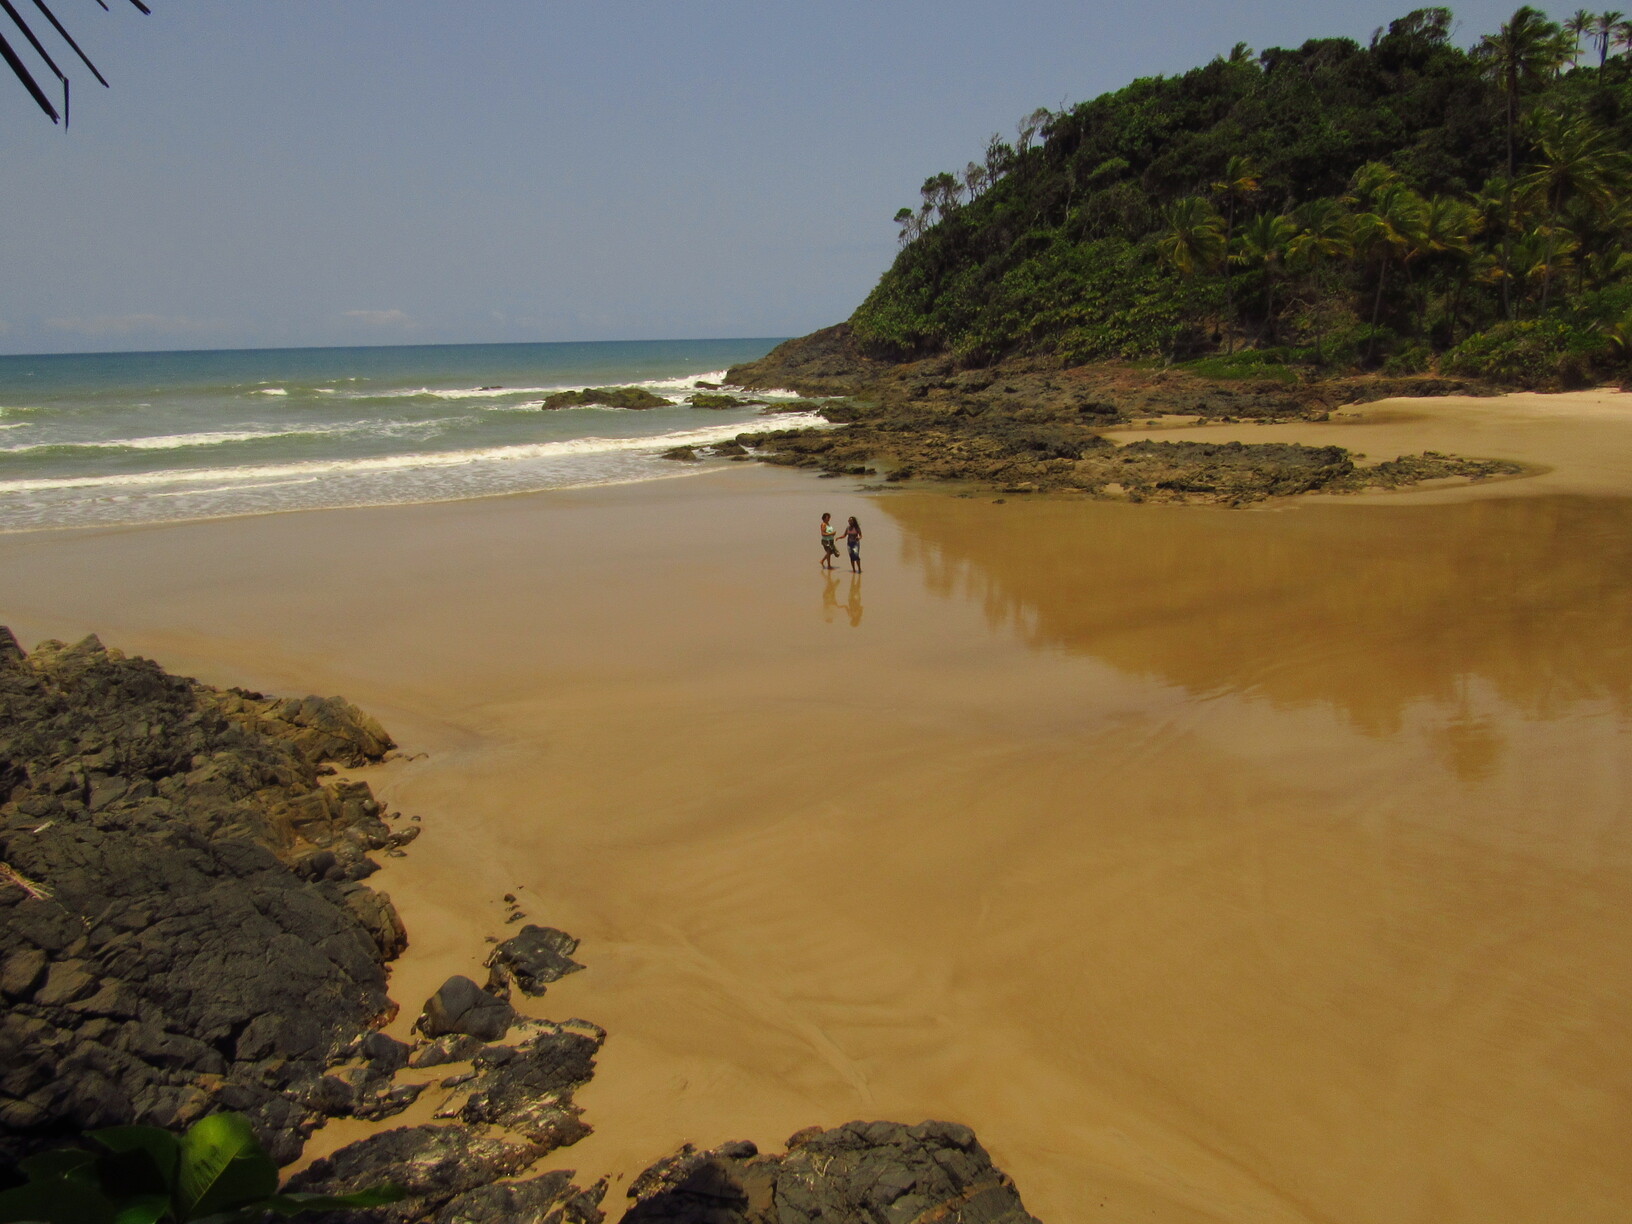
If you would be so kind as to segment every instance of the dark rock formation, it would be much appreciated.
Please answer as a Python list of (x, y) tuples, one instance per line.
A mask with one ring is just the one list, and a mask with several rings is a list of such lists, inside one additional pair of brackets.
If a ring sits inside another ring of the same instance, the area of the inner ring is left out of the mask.
[(603, 1182), (585, 1192), (572, 1184), (572, 1172), (555, 1171), (524, 1181), (498, 1181), (525, 1173), (545, 1152), (536, 1145), (488, 1137), (469, 1127), (427, 1125), (385, 1131), (350, 1145), (317, 1162), (291, 1180), (292, 1190), (339, 1195), (387, 1182), (402, 1186), (407, 1196), (397, 1203), (375, 1209), (320, 1214), (306, 1217), (321, 1224), (598, 1224), (605, 1218), (598, 1205), (607, 1188)]
[(512, 984), (529, 996), (542, 996), (549, 984), (585, 967), (569, 958), (577, 949), (579, 940), (558, 929), (529, 924), (517, 935), (499, 944), (490, 955), (486, 963), (490, 970), (488, 989), (506, 997)]
[(457, 975), (448, 979), (428, 1001), (415, 1025), (416, 1030), (431, 1038), (452, 1034), (466, 1035), (485, 1041), (495, 1041), (503, 1038), (517, 1018), (514, 1009), (504, 1000), (484, 991), (470, 978)]
[[(590, 1080), (605, 1031), (579, 1021), (560, 1025), (525, 1021), (537, 1032), (520, 1046), (485, 1046), (475, 1053), (472, 1073), (448, 1082), (456, 1090), (436, 1116), (449, 1124), (401, 1128), (374, 1134), (314, 1163), (291, 1182), (295, 1190), (340, 1194), (386, 1182), (398, 1183), (408, 1193), (404, 1201), (377, 1209), (318, 1217), (339, 1224), (406, 1224), (430, 1221), (439, 1224), (601, 1224), (604, 1182), (584, 1191), (573, 1185), (571, 1172), (551, 1172), (527, 1181), (498, 1182), (526, 1172), (542, 1157), (589, 1134), (571, 1094)], [(509, 1138), (490, 1137), (493, 1127), (501, 1128)]]
[(819, 1222), (866, 1221), (870, 1224), (915, 1224), (922, 1221), (960, 1221), (964, 1224), (1038, 1224), (1026, 1211), (1011, 1180), (995, 1167), (968, 1127), (944, 1122), (927, 1122), (910, 1127), (895, 1123), (853, 1122), (827, 1132), (815, 1128), (793, 1135), (783, 1156), (761, 1156), (752, 1143), (736, 1143), (700, 1153), (688, 1147), (644, 1171), (631, 1185), (627, 1194), (635, 1201), (622, 1218), (624, 1224), (815, 1224)]
[(214, 690), (86, 639), (72, 647), (49, 641), (27, 657), (0, 628), (0, 1070), (0, 1159), (12, 1159), (78, 1129), (133, 1122), (180, 1127), (208, 1110), (237, 1109), (249, 1114), (276, 1157), (290, 1159), (320, 1115), (376, 1116), (404, 1106), (414, 1093), (390, 1086), (407, 1050), (370, 1030), (392, 1014), (383, 965), (406, 941), (389, 899), (359, 883), (376, 867), (367, 855), (395, 840), (366, 784), (320, 782), (322, 760), (372, 761), (393, 745), (377, 724), (340, 699), (270, 700), (250, 692)]
[(699, 457), (694, 447), (683, 445), (669, 448), (661, 454), (661, 458), (669, 460), (685, 462), (699, 462)]
[(716, 410), (731, 409), (761, 404), (765, 401), (740, 398), (729, 394), (709, 393), (697, 393), (686, 398), (686, 403), (696, 408)]
[(578, 1020), (560, 1024), (540, 1023), (538, 1034), (518, 1046), (490, 1046), (477, 1053), (473, 1060), (474, 1075), (457, 1086), (458, 1090), (436, 1113), (439, 1118), (458, 1118), (473, 1125), (492, 1124), (529, 1139), (545, 1151), (572, 1144), (591, 1131), (581, 1120), (581, 1109), (572, 1101), (572, 1094), (593, 1077), (594, 1059), (606, 1037), (603, 1029)]
[(1298, 448), (1323, 454), (1296, 455), (1294, 448), (1237, 443), (1222, 464), (1209, 443), (1158, 452), (1114, 448), (1106, 428), (1154, 418), (1186, 417), (1189, 423), (1323, 419), (1337, 406), (1387, 397), (1493, 393), (1482, 384), (1436, 377), (1359, 376), (1304, 382), (1287, 370), (1287, 379), (1208, 379), (1187, 371), (1109, 363), (1065, 369), (1040, 359), (1011, 360), (989, 368), (961, 369), (947, 356), (894, 364), (861, 355), (843, 325), (782, 344), (763, 359), (730, 369), (731, 383), (750, 388), (789, 387), (803, 394), (843, 397), (815, 407), (839, 429), (785, 430), (737, 438), (766, 462), (815, 469), (827, 475), (863, 475), (871, 462), (890, 466), (889, 480), (926, 479), (966, 481), (1008, 490), (1072, 490), (1144, 500), (1213, 501), (1236, 505), (1284, 493), (1407, 484), (1415, 470), (1480, 479), (1517, 470), (1513, 466), (1440, 455), (1444, 463), (1426, 464), (1407, 456), (1385, 473), (1355, 466), (1346, 451), (1335, 464), (1321, 456), (1337, 448)]
[(577, 391), (564, 391), (547, 396), (540, 406), (546, 410), (590, 406), (601, 406), (630, 409), (647, 409), (672, 406), (670, 401), (639, 387), (617, 388), (587, 388)]

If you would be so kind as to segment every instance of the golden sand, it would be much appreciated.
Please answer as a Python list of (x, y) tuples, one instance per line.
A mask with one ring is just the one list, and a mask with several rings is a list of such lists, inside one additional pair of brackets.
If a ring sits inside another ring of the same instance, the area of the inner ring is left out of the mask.
[[(1368, 425), (1236, 427), (1242, 439), (1337, 440), (1380, 457), (1427, 448), (1536, 463), (1548, 474), (1489, 486), (1299, 503), (1252, 511), (913, 494), (862, 497), (847, 485), (747, 467), (658, 484), (450, 504), (0, 537), (1, 616), (25, 641), (90, 633), (217, 684), (344, 694), (377, 715), (416, 757), (368, 772), (391, 805), (423, 816), (424, 836), (374, 879), (398, 901), (413, 940), (393, 979), (399, 1033), (449, 972), (476, 973), (514, 891), (532, 920), (572, 930), (588, 969), (524, 1005), (538, 1015), (587, 1017), (611, 1030), (595, 1081), (579, 1098), (596, 1132), (555, 1164), (625, 1178), (682, 1141), (779, 1143), (795, 1129), (858, 1117), (969, 1122), (1044, 1221), (1621, 1222), (1632, 1212), (1632, 1051), (1624, 1037), (1632, 996), (1632, 825), (1627, 804), (1632, 608), (1632, 399), (1603, 395), (1371, 405)], [(867, 574), (820, 573), (814, 524), (822, 509), (863, 519)], [(337, 1125), (313, 1149), (355, 1136)]]

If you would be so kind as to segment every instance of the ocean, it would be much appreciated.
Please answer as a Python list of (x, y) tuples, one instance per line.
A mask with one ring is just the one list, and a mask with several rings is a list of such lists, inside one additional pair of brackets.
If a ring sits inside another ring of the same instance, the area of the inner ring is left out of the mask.
[[(683, 403), (700, 382), (722, 382), (727, 366), (765, 355), (776, 339), (703, 340), (325, 348), (0, 357), (0, 531), (149, 522), (319, 508), (449, 500), (503, 493), (658, 479), (694, 470), (659, 457), (669, 447), (725, 441), (739, 433), (818, 423), (806, 413), (764, 415), (761, 406), (703, 410)], [(644, 410), (585, 408), (540, 410), (548, 393), (591, 386), (640, 386), (670, 401), (670, 406)], [(787, 402), (791, 391), (753, 397)]]

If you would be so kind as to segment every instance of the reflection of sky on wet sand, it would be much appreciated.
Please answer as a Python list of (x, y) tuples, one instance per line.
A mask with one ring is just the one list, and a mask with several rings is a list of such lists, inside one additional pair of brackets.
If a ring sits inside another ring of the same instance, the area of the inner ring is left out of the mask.
[(1369, 735), (1397, 733), (1410, 706), (1426, 702), (1442, 719), (1437, 739), (1459, 773), (1478, 774), (1500, 750), (1501, 733), (1468, 703), (1481, 695), (1526, 718), (1547, 719), (1602, 701), (1624, 719), (1632, 692), (1632, 501), (1560, 498), (1512, 499), (1427, 507), (1311, 506), (1266, 513), (1067, 503), (1021, 504), (998, 514), (981, 502), (931, 505), (903, 497), (880, 502), (903, 529), (903, 556), (939, 594), (979, 601), (992, 628), (1009, 630), (1036, 647), (1093, 657), (1124, 671), (1181, 686), (1197, 698), (1237, 692), (1282, 706), (1329, 703)]

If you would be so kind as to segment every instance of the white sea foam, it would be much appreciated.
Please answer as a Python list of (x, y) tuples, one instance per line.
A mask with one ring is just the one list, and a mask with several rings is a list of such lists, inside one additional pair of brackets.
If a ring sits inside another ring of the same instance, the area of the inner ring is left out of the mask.
[(287, 396), (289, 393), (287, 389), (280, 387), (267, 387), (258, 389), (255, 393), (264, 395), (277, 396)]
[(248, 481), (277, 481), (289, 478), (342, 477), (384, 472), (425, 470), (629, 452), (656, 451), (682, 445), (706, 445), (734, 438), (739, 433), (756, 433), (791, 427), (826, 424), (815, 414), (795, 413), (755, 422), (722, 424), (703, 428), (627, 438), (587, 437), (560, 441), (455, 451), (207, 469), (173, 469), (139, 473), (0, 481), (0, 495), (51, 490), (82, 489), (139, 489), (188, 484), (243, 488)]
[(217, 445), (263, 438), (291, 436), (280, 432), (242, 431), (221, 431), (203, 433), (91, 441), (67, 441), (0, 447), (0, 454), (23, 454), (45, 450), (89, 449), (94, 450), (158, 450)]
[(429, 397), (443, 399), (539, 397), (567, 389), (559, 386), (540, 387), (511, 387), (436, 389), (426, 387), (389, 391), (365, 391), (357, 394), (356, 398), (370, 399), (375, 398), (385, 399)]
[[(358, 393), (358, 398), (403, 398), (430, 397), (446, 399), (539, 397), (567, 390), (579, 390), (590, 384), (577, 380), (576, 382), (542, 386), (516, 387), (504, 386), (437, 389), (427, 387), (393, 390), (371, 390)], [(723, 385), (726, 371), (722, 369), (684, 376), (632, 381), (603, 381), (593, 385), (638, 387), (672, 399), (691, 394), (697, 389), (695, 383), (701, 381)]]

